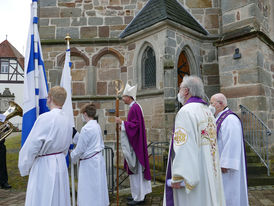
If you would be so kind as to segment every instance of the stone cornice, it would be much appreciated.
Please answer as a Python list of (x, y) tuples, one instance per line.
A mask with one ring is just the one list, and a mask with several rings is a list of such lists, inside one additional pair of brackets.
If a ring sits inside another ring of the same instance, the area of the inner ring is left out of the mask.
[(223, 37), (214, 43), (215, 46), (219, 47), (227, 45), (233, 43), (245, 40), (251, 39), (255, 37), (259, 38), (259, 39), (267, 45), (273, 50), (274, 50), (274, 43), (269, 37), (269, 36), (264, 33), (265, 32), (255, 30), (253, 27), (247, 26), (240, 29), (234, 30), (234, 31), (223, 34)]
[[(111, 44), (124, 43), (125, 41), (125, 40), (117, 38), (94, 38), (90, 39), (75, 39), (77, 40), (71, 39), (70, 44)], [(45, 40), (41, 40), (41, 44), (44, 45), (60, 45), (60, 44), (64, 45), (66, 44), (65, 40), (57, 39), (49, 39)]]
[[(74, 101), (84, 101), (88, 100), (93, 101), (110, 100), (115, 100), (116, 98), (117, 97), (112, 95), (106, 96), (101, 96), (91, 95), (87, 95), (85, 96), (73, 96), (72, 99)], [(164, 90), (158, 90), (154, 89), (156, 90), (145, 90), (139, 91), (138, 90), (139, 94), (137, 94), (137, 100), (138, 102), (138, 98), (152, 97), (162, 95), (164, 94)], [(120, 98), (121, 100), (121, 97)]]

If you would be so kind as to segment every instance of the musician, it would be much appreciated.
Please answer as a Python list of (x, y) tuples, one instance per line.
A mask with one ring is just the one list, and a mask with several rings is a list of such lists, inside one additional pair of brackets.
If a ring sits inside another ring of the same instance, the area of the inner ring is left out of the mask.
[[(5, 139), (4, 138), (1, 142), (0, 140), (0, 185), (2, 189), (10, 189), (11, 187), (8, 183), (8, 176), (6, 162), (6, 147), (4, 143), (5, 143)], [(0, 137), (1, 139), (1, 135)]]

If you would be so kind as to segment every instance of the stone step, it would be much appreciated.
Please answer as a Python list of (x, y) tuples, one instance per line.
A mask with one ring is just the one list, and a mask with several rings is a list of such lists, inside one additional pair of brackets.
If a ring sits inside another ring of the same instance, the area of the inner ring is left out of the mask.
[(269, 176), (265, 175), (257, 176), (259, 175), (248, 175), (247, 180), (248, 178), (248, 186), (257, 186), (270, 185), (274, 185), (274, 175)]
[(247, 175), (262, 175), (267, 174), (267, 168), (261, 163), (247, 163)]
[(261, 161), (259, 157), (256, 153), (252, 152), (248, 152), (250, 153), (246, 153), (246, 162), (249, 163), (260, 163)]

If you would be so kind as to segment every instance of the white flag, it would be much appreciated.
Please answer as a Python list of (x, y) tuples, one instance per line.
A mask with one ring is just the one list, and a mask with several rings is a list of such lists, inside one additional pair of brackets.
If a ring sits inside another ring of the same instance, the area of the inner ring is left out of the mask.
[(63, 70), (61, 79), (60, 86), (64, 87), (67, 93), (67, 97), (65, 102), (62, 108), (63, 110), (67, 115), (70, 120), (71, 126), (73, 127), (75, 126), (74, 121), (73, 111), (72, 104), (71, 84), (71, 65), (72, 63), (70, 61), (70, 49), (67, 49), (66, 51), (65, 62)]

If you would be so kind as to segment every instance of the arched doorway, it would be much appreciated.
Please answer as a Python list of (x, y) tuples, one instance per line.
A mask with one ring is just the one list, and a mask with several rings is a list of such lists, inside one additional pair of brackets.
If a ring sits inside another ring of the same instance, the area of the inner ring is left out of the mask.
[(182, 81), (184, 76), (186, 75), (190, 75), (189, 63), (187, 59), (186, 53), (183, 50), (180, 54), (178, 61), (177, 70), (177, 83), (178, 89)]

